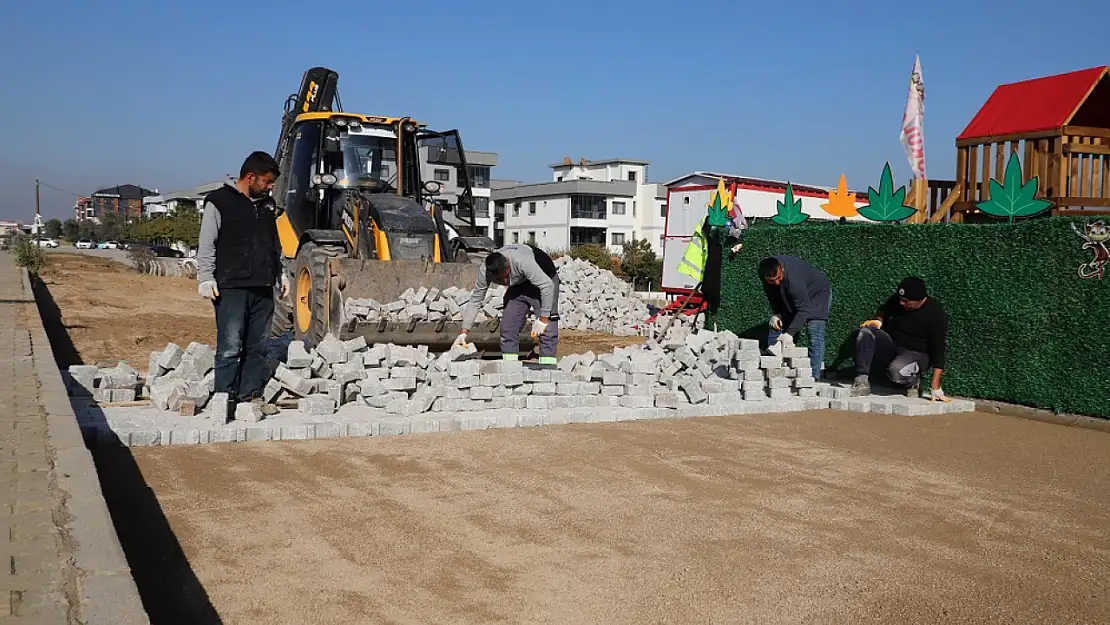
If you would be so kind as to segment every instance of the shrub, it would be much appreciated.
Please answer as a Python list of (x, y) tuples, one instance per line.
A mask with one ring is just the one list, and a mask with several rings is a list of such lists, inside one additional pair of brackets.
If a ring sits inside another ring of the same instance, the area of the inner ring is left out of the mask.
[(759, 261), (768, 255), (797, 255), (825, 271), (833, 286), (833, 308), (826, 334), (827, 346), (826, 367), (847, 369), (852, 363), (854, 337), (860, 323), (871, 317), (904, 276), (915, 275), (924, 278), (931, 294), (944, 304), (950, 316), (948, 355), (943, 386), (951, 394), (1010, 402), (1058, 411), (1110, 417), (1110, 290), (1110, 277), (1083, 279), (1077, 269), (1094, 257), (1071, 226), (1077, 220), (1052, 217), (1010, 224), (970, 225), (957, 224), (887, 225), (820, 223), (789, 226), (760, 225), (746, 232), (744, 250), (723, 267), (721, 305), (709, 320), (751, 338), (765, 338), (769, 309), (756, 272)]
[(127, 256), (137, 270), (142, 273), (149, 273), (151, 264), (155, 261), (156, 255), (150, 248), (143, 245), (132, 245), (128, 251)]
[(587, 261), (603, 269), (615, 272), (616, 274), (619, 270), (615, 256), (603, 246), (599, 245), (582, 245), (571, 248), (568, 255), (573, 258)]
[(24, 268), (31, 274), (39, 274), (45, 263), (45, 255), (43, 249), (34, 241), (26, 237), (20, 237), (16, 242), (14, 250), (16, 254), (17, 265)]

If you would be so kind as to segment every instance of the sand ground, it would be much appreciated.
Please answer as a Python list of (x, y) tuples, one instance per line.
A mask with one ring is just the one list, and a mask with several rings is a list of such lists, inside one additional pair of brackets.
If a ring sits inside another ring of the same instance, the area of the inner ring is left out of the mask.
[[(1110, 623), (1110, 434), (978, 413), (922, 418), (824, 411), (770, 416), (638, 422), (325, 441), (144, 448), (107, 452), (98, 458), (111, 508), (154, 623), (298, 624), (317, 623)], [(138, 485), (123, 478), (130, 466)]]

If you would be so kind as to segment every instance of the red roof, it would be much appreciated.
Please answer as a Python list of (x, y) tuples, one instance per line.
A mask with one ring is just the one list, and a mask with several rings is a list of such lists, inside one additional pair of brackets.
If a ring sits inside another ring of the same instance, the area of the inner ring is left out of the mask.
[(1022, 81), (998, 86), (976, 115), (958, 137), (956, 141), (986, 137), (1031, 133), (1062, 128), (1108, 69), (1105, 65), (1092, 68), (1061, 74)]

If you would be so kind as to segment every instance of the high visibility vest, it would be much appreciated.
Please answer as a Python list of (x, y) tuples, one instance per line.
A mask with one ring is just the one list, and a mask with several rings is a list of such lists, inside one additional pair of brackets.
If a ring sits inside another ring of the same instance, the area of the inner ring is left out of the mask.
[(691, 278), (696, 282), (702, 282), (708, 251), (707, 242), (703, 230), (705, 219), (704, 217), (695, 230), (680, 262), (678, 268), (678, 272)]

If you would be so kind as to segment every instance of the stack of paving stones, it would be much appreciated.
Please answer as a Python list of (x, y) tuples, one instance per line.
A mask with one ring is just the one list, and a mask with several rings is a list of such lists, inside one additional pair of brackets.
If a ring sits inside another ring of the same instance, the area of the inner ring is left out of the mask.
[(67, 383), (68, 394), (72, 397), (90, 397), (98, 403), (123, 403), (135, 401), (140, 387), (139, 375), (137, 371), (126, 363), (121, 363), (111, 368), (101, 368), (94, 365), (71, 365), (68, 370)]
[(142, 395), (149, 398), (154, 406), (162, 410), (178, 412), (184, 416), (191, 416), (204, 409), (212, 399), (214, 386), (214, 352), (210, 346), (194, 342), (184, 349), (172, 342), (161, 352), (151, 352)]
[[(560, 328), (601, 332), (621, 336), (636, 335), (637, 329), (649, 315), (647, 305), (633, 294), (631, 285), (622, 280), (609, 271), (600, 269), (590, 262), (563, 256), (555, 260), (560, 280)], [(443, 289), (421, 287), (407, 289), (397, 301), (383, 304), (371, 299), (346, 299), (344, 310), (346, 317), (372, 322), (382, 319), (404, 323), (414, 320), (423, 321), (461, 321), (463, 308), (470, 296), (470, 290), (454, 287)], [(505, 288), (494, 284), (488, 291), (477, 317), (477, 322), (500, 317)]]

